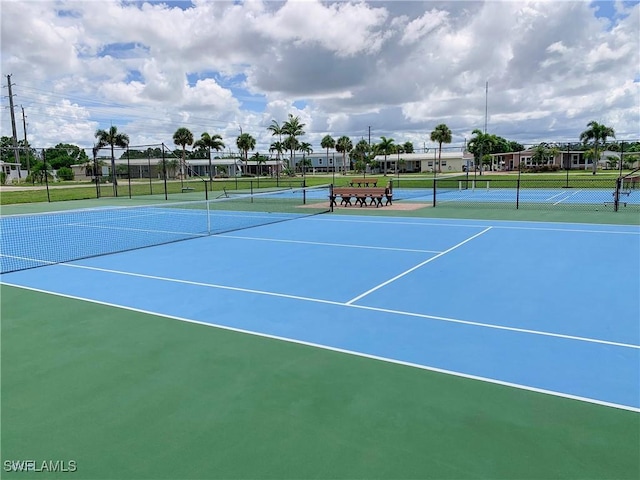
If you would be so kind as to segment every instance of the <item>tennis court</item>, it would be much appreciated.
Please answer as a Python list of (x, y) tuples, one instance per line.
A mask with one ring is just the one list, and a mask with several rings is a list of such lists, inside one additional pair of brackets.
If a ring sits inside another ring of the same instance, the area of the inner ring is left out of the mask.
[[(603, 189), (599, 190), (593, 189), (523, 189), (519, 191), (514, 188), (490, 188), (484, 187), (457, 189), (439, 189), (437, 197), (438, 203), (462, 202), (477, 203), (487, 202), (492, 203), (509, 203), (514, 204), (517, 200), (525, 204), (543, 204), (554, 206), (565, 204), (577, 205), (592, 204), (604, 206), (613, 202), (613, 191), (609, 189)], [(394, 190), (394, 197), (402, 199), (412, 199), (416, 201), (433, 202), (433, 189), (405, 189), (399, 188)], [(627, 206), (640, 207), (640, 190), (635, 190), (621, 195), (620, 202)]]
[[(247, 209), (220, 212), (210, 209), (208, 201), (169, 206), (87, 210), (3, 218), (3, 387), (3, 460), (74, 459), (82, 478), (633, 478), (638, 476), (640, 389), (640, 276), (640, 230), (637, 226), (349, 215), (267, 214)], [(62, 242), (33, 252), (15, 248), (27, 227)], [(105, 245), (120, 252), (106, 255)]]

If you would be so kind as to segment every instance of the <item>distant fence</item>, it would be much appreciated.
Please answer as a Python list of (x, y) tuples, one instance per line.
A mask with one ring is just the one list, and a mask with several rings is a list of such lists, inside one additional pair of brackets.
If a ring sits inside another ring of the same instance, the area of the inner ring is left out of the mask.
[(435, 179), (393, 179), (392, 183), (394, 200), (420, 201), (429, 203), (434, 207), (443, 208), (452, 207), (506, 209), (560, 209), (594, 211), (606, 210), (617, 211), (624, 208), (640, 210), (640, 184), (629, 180), (623, 181), (618, 178), (604, 177), (571, 177), (551, 179), (517, 176), (499, 179), (468, 175)]

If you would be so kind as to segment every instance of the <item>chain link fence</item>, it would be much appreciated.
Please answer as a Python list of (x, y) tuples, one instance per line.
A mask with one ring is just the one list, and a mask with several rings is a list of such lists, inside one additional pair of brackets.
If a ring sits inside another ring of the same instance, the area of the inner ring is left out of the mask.
[(633, 172), (625, 177), (592, 177), (538, 178), (517, 175), (501, 178), (467, 175), (427, 179), (392, 179), (393, 200), (426, 202), (437, 208), (480, 208), (503, 209), (528, 209), (547, 210), (558, 209), (592, 211), (631, 209), (640, 211), (640, 174)]

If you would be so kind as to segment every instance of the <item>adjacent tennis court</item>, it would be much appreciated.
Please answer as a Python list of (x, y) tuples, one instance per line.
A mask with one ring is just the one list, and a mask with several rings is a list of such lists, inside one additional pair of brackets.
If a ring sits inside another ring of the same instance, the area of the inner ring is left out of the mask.
[[(231, 211), (216, 211), (211, 202), (190, 202), (172, 205), (77, 210), (59, 214), (3, 217), (2, 287), (3, 301), (3, 460), (75, 460), (83, 478), (583, 478), (635, 478), (638, 474), (640, 391), (640, 247), (640, 227), (620, 225), (438, 219), (356, 215), (311, 215), (325, 207), (297, 204), (286, 211), (265, 213), (253, 201)], [(29, 244), (24, 237), (50, 239), (48, 245)]]

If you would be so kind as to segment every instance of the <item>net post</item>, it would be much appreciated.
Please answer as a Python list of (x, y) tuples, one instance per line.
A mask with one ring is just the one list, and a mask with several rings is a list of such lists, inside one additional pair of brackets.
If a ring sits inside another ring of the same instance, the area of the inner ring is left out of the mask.
[(303, 194), (303, 205), (306, 205), (306, 188), (304, 185), (302, 190)]
[(433, 195), (432, 206), (435, 207), (436, 207), (436, 200), (437, 190), (436, 183), (436, 179), (434, 176), (433, 181)]

